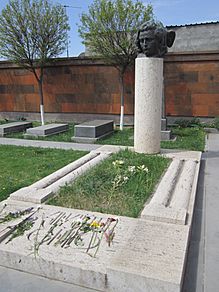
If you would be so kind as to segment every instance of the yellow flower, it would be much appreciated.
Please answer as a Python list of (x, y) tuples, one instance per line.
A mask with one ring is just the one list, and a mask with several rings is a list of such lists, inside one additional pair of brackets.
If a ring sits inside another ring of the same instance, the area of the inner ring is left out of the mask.
[(90, 225), (91, 227), (98, 228), (100, 227), (100, 225), (97, 221), (93, 221)]

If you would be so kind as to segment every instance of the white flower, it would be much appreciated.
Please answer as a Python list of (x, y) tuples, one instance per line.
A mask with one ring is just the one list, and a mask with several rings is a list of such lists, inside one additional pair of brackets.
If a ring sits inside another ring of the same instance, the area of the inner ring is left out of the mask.
[(124, 182), (128, 181), (129, 178), (126, 176), (124, 176), (123, 179)]
[(111, 163), (115, 166), (119, 166), (124, 164), (124, 161), (122, 160), (116, 160)]
[(134, 166), (128, 166), (128, 171), (132, 173), (136, 170), (136, 167)]
[(145, 171), (147, 174), (149, 170), (148, 169), (145, 165), (140, 165), (142, 166), (138, 166), (138, 169), (141, 171)]

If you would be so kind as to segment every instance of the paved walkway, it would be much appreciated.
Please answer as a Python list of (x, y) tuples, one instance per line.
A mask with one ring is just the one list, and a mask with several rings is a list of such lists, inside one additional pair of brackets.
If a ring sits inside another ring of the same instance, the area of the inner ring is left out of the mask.
[(103, 145), (93, 144), (84, 144), (69, 142), (60, 142), (50, 141), (32, 140), (22, 139), (4, 138), (0, 137), (0, 145), (12, 145), (28, 147), (34, 147), (51, 148), (64, 149), (69, 150), (67, 149), (79, 150), (88, 151), (95, 150)]
[(215, 292), (219, 291), (218, 281), (219, 277), (219, 134), (209, 134), (207, 142), (207, 151), (203, 155), (198, 185), (198, 189), (195, 208), (193, 226), (191, 236), (191, 240), (189, 249), (187, 266), (186, 271), (183, 292)]
[[(191, 234), (191, 240), (189, 248), (187, 265), (185, 273), (183, 292), (215, 292), (219, 291), (218, 285), (219, 273), (219, 182), (219, 134), (209, 134), (207, 142), (207, 152), (203, 154), (198, 185), (197, 197), (194, 214), (193, 226)], [(0, 292), (23, 292), (27, 291), (36, 292), (44, 291), (53, 292), (59, 291), (66, 292), (91, 292), (92, 290), (44, 278), (37, 276), (0, 267)], [(99, 145), (86, 144), (66, 143), (39, 141), (22, 140), (14, 139), (0, 138), (0, 144), (9, 144), (25, 146), (35, 146), (42, 147), (51, 147), (68, 149), (87, 150), (97, 149)]]

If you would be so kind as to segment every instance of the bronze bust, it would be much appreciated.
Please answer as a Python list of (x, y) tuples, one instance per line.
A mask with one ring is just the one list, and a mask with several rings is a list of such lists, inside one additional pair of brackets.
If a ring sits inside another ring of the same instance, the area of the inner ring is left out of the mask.
[(140, 28), (137, 33), (136, 40), (136, 46), (139, 54), (143, 54), (148, 57), (152, 57), (163, 58), (164, 56), (167, 52), (167, 47), (171, 47), (173, 45), (175, 38), (175, 32), (173, 31), (167, 31), (167, 30), (160, 22), (150, 21), (146, 21)]

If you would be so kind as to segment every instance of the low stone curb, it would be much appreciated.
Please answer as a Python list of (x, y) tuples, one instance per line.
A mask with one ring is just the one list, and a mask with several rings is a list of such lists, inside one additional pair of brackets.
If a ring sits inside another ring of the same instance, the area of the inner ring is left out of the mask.
[(15, 192), (10, 195), (10, 198), (15, 200), (36, 203), (41, 203), (45, 201), (53, 196), (58, 192), (61, 187), (72, 182), (81, 175), (92, 167), (99, 163), (108, 157), (112, 152), (103, 152), (103, 153), (92, 151), (92, 152), (62, 168), (46, 177), (27, 187), (22, 188)]
[(215, 134), (219, 133), (219, 130), (215, 128), (204, 128), (205, 132), (208, 133), (217, 133)]
[[(180, 157), (176, 158), (175, 155), (170, 165), (158, 186), (149, 204), (147, 204), (141, 214), (141, 218), (150, 220), (163, 222), (180, 224), (185, 225), (189, 215), (194, 215), (188, 213), (188, 211), (190, 204), (194, 205), (194, 199), (196, 192), (197, 183), (200, 165), (201, 156), (201, 152), (193, 152), (194, 156), (193, 159), (184, 157), (180, 159)], [(171, 157), (170, 153), (167, 157)]]

